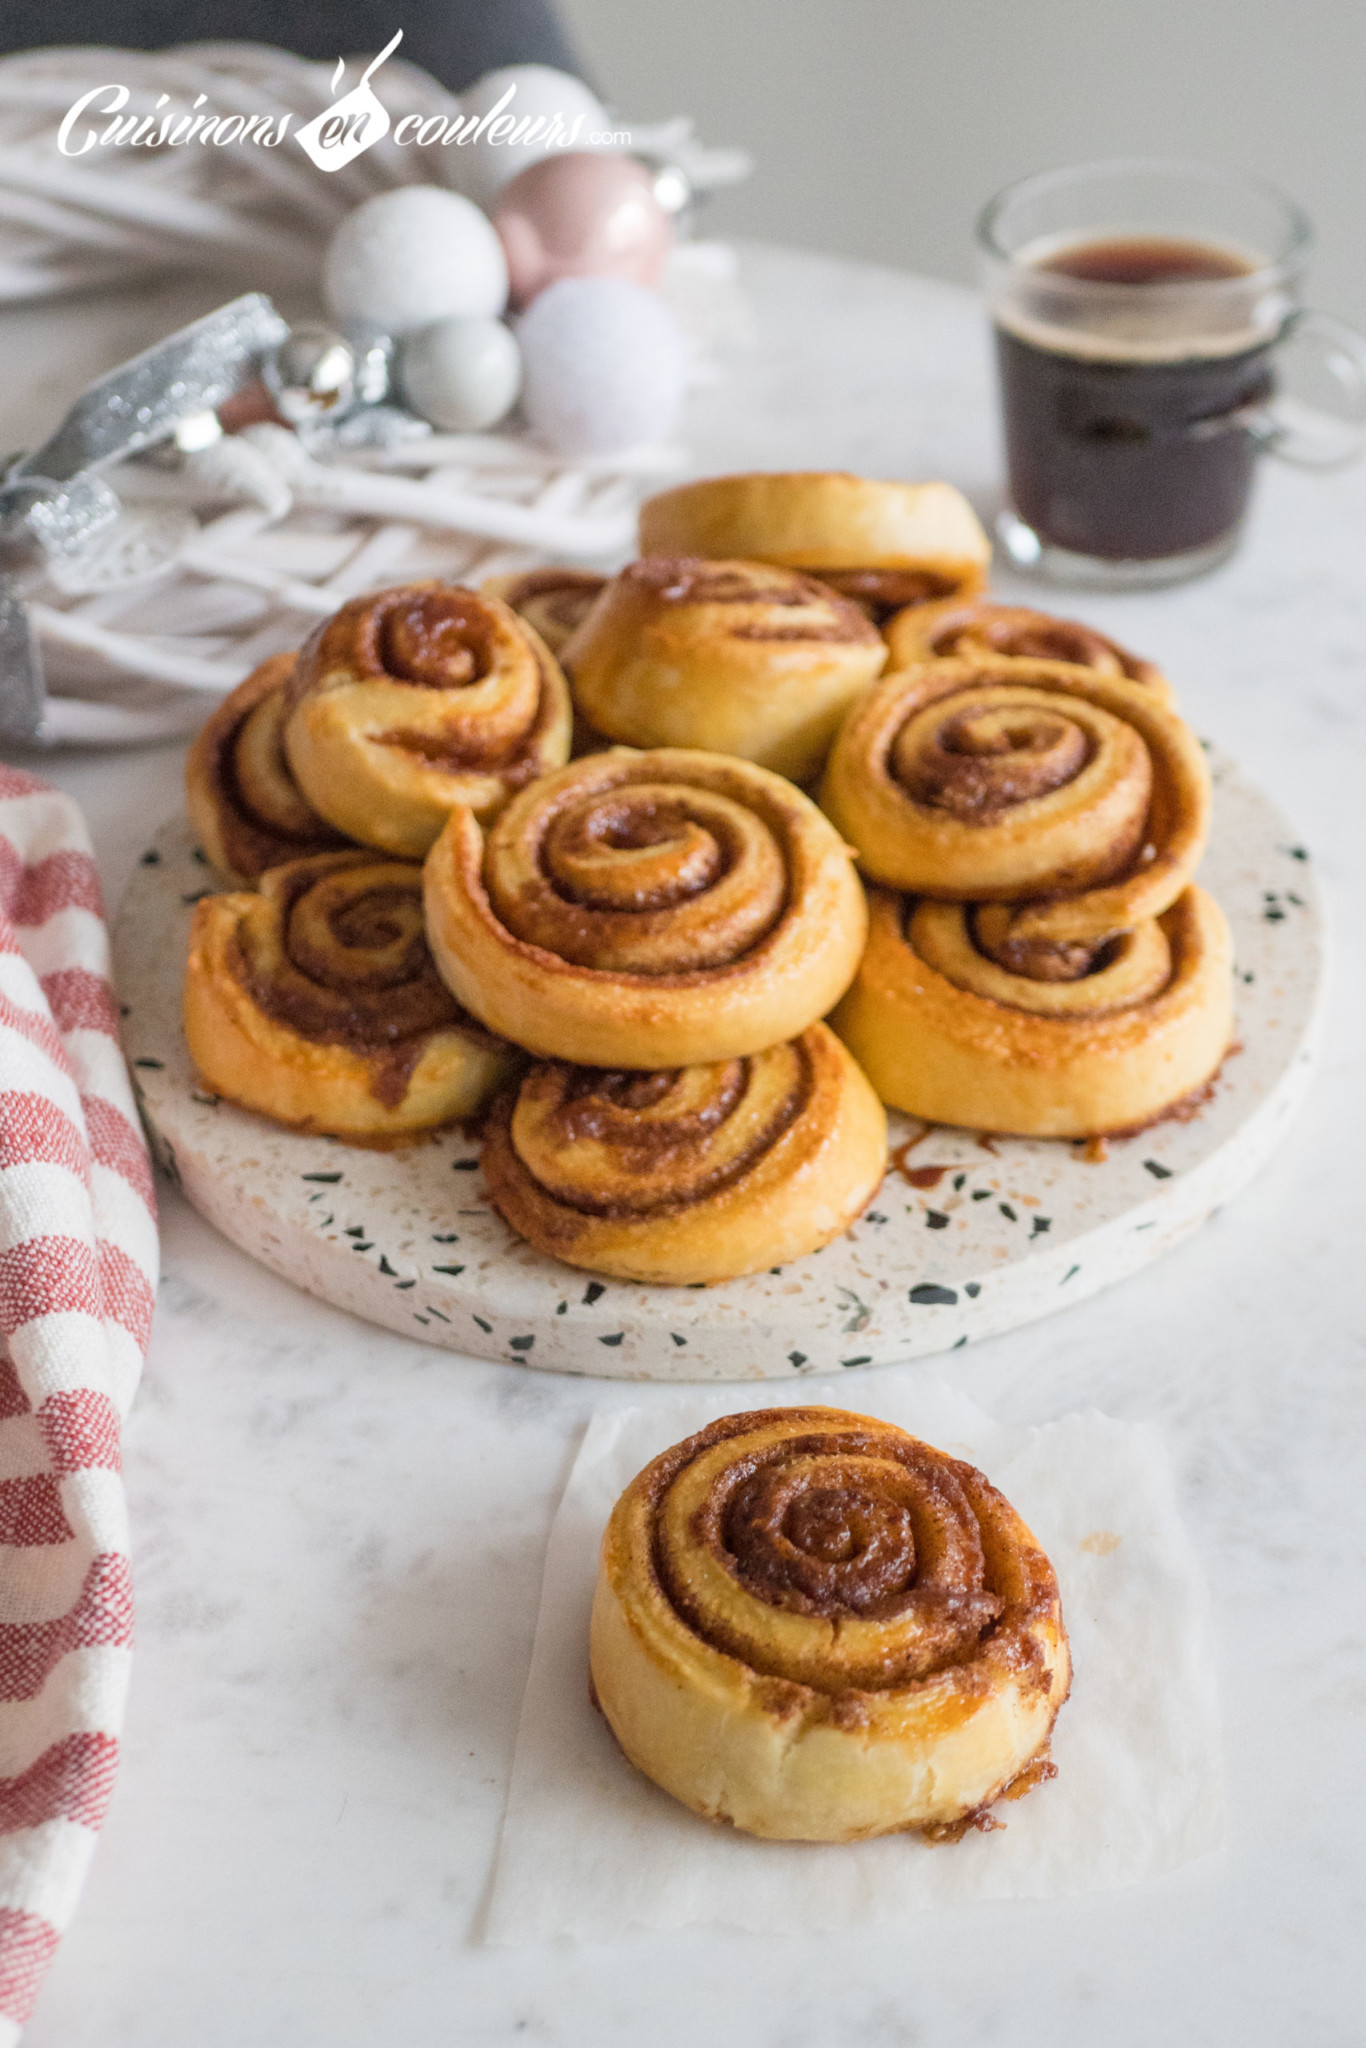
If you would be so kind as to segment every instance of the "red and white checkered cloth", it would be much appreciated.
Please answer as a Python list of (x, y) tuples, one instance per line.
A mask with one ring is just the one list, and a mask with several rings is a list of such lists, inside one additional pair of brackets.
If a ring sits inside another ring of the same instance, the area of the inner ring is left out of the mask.
[(28, 776), (0, 765), (0, 2048), (17, 2040), (60, 1935), (71, 1920), (113, 1784), (128, 1675), (132, 1612), (126, 1505), (120, 1473), (120, 1423), (137, 1383), (149, 1335), (157, 1266), (157, 1236), (150, 1166), (120, 1048), (100, 887), (83, 820), (70, 799)]

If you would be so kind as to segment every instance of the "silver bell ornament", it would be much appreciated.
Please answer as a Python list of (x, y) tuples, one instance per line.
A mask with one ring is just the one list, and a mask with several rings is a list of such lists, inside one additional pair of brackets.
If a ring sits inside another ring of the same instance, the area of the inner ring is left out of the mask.
[(348, 410), (357, 400), (357, 352), (344, 335), (320, 323), (302, 323), (293, 327), (288, 335), (264, 356), (261, 374), (280, 417), (292, 425)]
[(394, 389), (395, 340), (376, 323), (362, 320), (347, 320), (342, 331), (355, 356), (354, 397), (357, 404), (365, 407), (381, 405), (392, 398)]

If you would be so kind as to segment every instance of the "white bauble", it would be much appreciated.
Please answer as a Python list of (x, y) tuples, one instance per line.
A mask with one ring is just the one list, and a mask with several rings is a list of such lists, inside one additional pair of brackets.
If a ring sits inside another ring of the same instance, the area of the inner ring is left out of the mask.
[(504, 323), (492, 317), (442, 320), (409, 336), (402, 346), (399, 371), (404, 396), (411, 410), (445, 431), (478, 432), (499, 422), (515, 402), (521, 383), (521, 357), (516, 339)]
[[(438, 153), (446, 182), (490, 210), (504, 184), (547, 154), (600, 147), (588, 138), (608, 130), (609, 115), (590, 89), (577, 77), (548, 66), (531, 63), (503, 67), (487, 74), (460, 96), (462, 127), (488, 116), (512, 87), (512, 97), (476, 141), (443, 147)], [(489, 136), (492, 128), (505, 138), (524, 122), (541, 123), (540, 133), (530, 141), (508, 141)], [(558, 114), (558, 140), (550, 132)]]
[(685, 393), (689, 353), (683, 334), (663, 301), (653, 292), (619, 277), (561, 279), (539, 294), (516, 328), (523, 359), (523, 405), (531, 430), (554, 451), (569, 456), (612, 454), (637, 445), (666, 440), (677, 428)]
[(362, 203), (336, 230), (325, 257), (324, 292), (333, 314), (340, 320), (368, 320), (397, 337), (445, 318), (496, 317), (506, 306), (508, 286), (507, 264), (498, 238), (487, 218), (471, 201), (433, 185), (410, 185), (376, 195)]

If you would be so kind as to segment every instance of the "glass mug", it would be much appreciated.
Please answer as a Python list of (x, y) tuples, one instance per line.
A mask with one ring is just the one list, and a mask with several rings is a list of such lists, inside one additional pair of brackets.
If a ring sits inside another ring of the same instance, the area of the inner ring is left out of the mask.
[(978, 236), (997, 345), (1010, 497), (997, 533), (1014, 566), (1065, 582), (1146, 587), (1197, 575), (1226, 558), (1236, 545), (1260, 451), (1319, 468), (1354, 458), (1366, 438), (1366, 339), (1336, 319), (1302, 309), (1298, 295), (1312, 234), (1301, 209), (1271, 187), (1213, 167), (1162, 159), (1130, 159), (1059, 169), (1014, 184), (991, 201), (980, 218)]

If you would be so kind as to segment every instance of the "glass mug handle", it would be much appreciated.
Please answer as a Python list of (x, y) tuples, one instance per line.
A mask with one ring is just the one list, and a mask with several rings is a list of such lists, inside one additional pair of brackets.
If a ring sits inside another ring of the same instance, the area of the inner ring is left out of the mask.
[(1313, 310), (1293, 311), (1286, 322), (1276, 347), (1277, 391), (1265, 406), (1252, 409), (1246, 423), (1256, 440), (1267, 451), (1301, 468), (1333, 469), (1356, 459), (1366, 446), (1366, 337), (1343, 321)]

